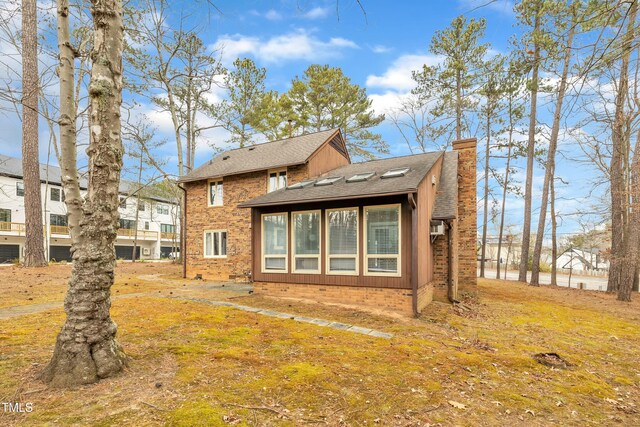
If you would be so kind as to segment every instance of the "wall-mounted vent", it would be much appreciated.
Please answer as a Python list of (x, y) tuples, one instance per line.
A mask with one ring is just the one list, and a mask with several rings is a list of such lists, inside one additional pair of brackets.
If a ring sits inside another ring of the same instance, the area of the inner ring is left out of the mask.
[(143, 255), (149, 256), (150, 254), (150, 249), (148, 248), (143, 248), (142, 251)]
[(439, 236), (444, 235), (445, 231), (444, 221), (440, 220), (434, 220), (430, 222), (430, 235), (433, 236)]

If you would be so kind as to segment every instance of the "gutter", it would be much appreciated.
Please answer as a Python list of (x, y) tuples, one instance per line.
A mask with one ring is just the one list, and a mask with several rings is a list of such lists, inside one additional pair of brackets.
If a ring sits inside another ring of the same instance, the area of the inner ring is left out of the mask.
[(418, 235), (417, 231), (418, 221), (418, 217), (417, 206), (414, 193), (408, 193), (408, 201), (411, 209), (412, 229), (412, 249), (411, 274), (412, 296), (412, 308), (414, 317), (419, 317), (418, 304)]
[(181, 242), (180, 246), (181, 251), (182, 269), (182, 277), (186, 279), (186, 239), (187, 217), (187, 198), (186, 189), (181, 185), (182, 183), (178, 182), (177, 185), (183, 192), (183, 200), (184, 202), (181, 208), (181, 212), (182, 222), (180, 232)]

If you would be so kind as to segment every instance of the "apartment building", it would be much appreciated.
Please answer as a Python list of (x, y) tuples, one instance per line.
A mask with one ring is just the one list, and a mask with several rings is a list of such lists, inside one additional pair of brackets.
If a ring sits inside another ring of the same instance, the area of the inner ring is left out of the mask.
[[(160, 197), (137, 197), (135, 184), (123, 181), (120, 187), (120, 226), (115, 244), (116, 256), (120, 259), (132, 259), (135, 250), (136, 259), (158, 259), (173, 257), (180, 248), (179, 235), (179, 206), (175, 201)], [(0, 263), (8, 263), (23, 259), (25, 231), (24, 190), (21, 159), (0, 155)], [(58, 167), (41, 164), (40, 168), (43, 221), (43, 231), (45, 239), (45, 253), (50, 261), (71, 261), (70, 251), (71, 243), (67, 222), (67, 213), (61, 181), (61, 171)], [(86, 191), (86, 180), (81, 177), (81, 193)]]

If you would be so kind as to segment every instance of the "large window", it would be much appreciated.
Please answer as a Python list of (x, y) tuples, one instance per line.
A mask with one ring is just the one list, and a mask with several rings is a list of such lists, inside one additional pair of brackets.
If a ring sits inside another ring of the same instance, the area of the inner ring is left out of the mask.
[(16, 196), (24, 197), (24, 183), (21, 181), (17, 181), (16, 184)]
[(321, 237), (320, 227), (321, 211), (311, 211), (309, 212), (294, 212), (292, 215), (293, 249), (293, 269), (294, 273), (320, 273), (320, 259)]
[(171, 224), (160, 224), (161, 228), (161, 232), (166, 233), (171, 233), (175, 232), (175, 225)]
[(326, 215), (327, 239), (327, 274), (333, 274), (358, 275), (358, 208), (343, 209), (327, 210)]
[(68, 224), (66, 215), (52, 214), (50, 214), (50, 225), (55, 226), (59, 226), (66, 227)]
[(0, 230), (5, 231), (10, 231), (11, 229), (11, 215), (12, 211), (9, 209), (0, 209)]
[(268, 192), (272, 192), (286, 187), (287, 185), (287, 170), (279, 170), (277, 171), (269, 171)]
[(205, 231), (204, 240), (204, 258), (225, 258), (227, 255), (227, 230), (213, 230), (211, 231)]
[(262, 268), (263, 272), (287, 272), (288, 241), (287, 222), (287, 213), (280, 213), (276, 214), (262, 214)]
[(208, 202), (209, 206), (223, 206), (223, 181), (209, 181), (209, 196)]
[(135, 221), (126, 219), (120, 219), (119, 222), (119, 228), (122, 229), (127, 229), (132, 230), (136, 228), (135, 225)]
[(370, 275), (400, 276), (400, 234), (401, 229), (400, 220), (400, 205), (385, 205), (387, 206), (365, 207), (365, 242), (366, 247), (365, 256), (365, 274)]
[(169, 206), (160, 204), (156, 206), (157, 215), (158, 214), (168, 215), (169, 213)]

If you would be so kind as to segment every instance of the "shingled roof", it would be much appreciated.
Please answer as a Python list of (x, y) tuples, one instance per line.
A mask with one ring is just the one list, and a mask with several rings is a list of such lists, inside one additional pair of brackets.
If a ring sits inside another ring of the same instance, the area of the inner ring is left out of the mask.
[(458, 151), (445, 152), (442, 166), (440, 180), (433, 211), (432, 218), (441, 220), (457, 218), (458, 183), (457, 181), (458, 169)]
[[(290, 204), (313, 201), (338, 200), (387, 195), (412, 193), (416, 191), (420, 183), (443, 153), (439, 152), (432, 152), (423, 154), (391, 158), (346, 165), (326, 173), (323, 177), (342, 177), (331, 185), (317, 186), (313, 184), (298, 189), (288, 188), (269, 193), (240, 204), (239, 207), (251, 207)], [(402, 176), (384, 179), (380, 177), (387, 171), (408, 167), (408, 172)], [(358, 174), (363, 174), (369, 172), (376, 173), (371, 178), (360, 182), (347, 182), (348, 179)]]
[(263, 170), (297, 165), (306, 163), (311, 156), (315, 152), (327, 141), (340, 136), (339, 129), (327, 130), (255, 145), (223, 152), (208, 162), (181, 178), (180, 182), (189, 182)]

